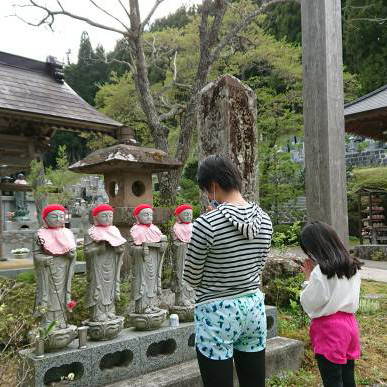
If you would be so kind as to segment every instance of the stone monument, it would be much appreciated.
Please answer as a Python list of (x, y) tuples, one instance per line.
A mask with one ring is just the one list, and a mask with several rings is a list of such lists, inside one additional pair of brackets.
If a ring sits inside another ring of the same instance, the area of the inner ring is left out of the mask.
[(194, 291), (188, 284), (183, 281), (183, 274), (185, 262), (186, 251), (191, 238), (192, 233), (193, 207), (190, 205), (185, 204), (177, 207), (175, 211), (176, 222), (173, 227), (172, 231), (173, 245), (172, 243), (173, 259), (172, 290), (175, 294), (175, 303), (170, 309), (171, 313), (177, 314), (181, 322), (189, 321), (193, 321), (194, 315)]
[(56, 349), (66, 347), (77, 335), (75, 326), (67, 324), (66, 312), (72, 310), (73, 301), (71, 301), (71, 283), (74, 272), (74, 267), (76, 259), (76, 243), (73, 233), (68, 229), (64, 228), (65, 218), (65, 208), (57, 203), (44, 208), (42, 214), (45, 226), (37, 231), (35, 238), (33, 256), (37, 279), (37, 286), (34, 312), (34, 316), (41, 319), (40, 325), (45, 341), (44, 346), (45, 350)]
[(140, 204), (135, 208), (134, 212), (137, 222), (130, 230), (131, 276), (131, 297), (135, 302), (135, 311), (129, 315), (132, 325), (139, 330), (149, 330), (158, 328), (166, 318), (167, 311), (156, 306), (157, 296), (161, 294), (161, 282), (163, 255), (167, 246), (167, 237), (161, 233), (160, 229), (152, 223), (153, 219), (153, 207), (147, 204)]
[[(212, 154), (220, 154), (228, 156), (238, 168), (242, 176), (242, 195), (248, 201), (258, 202), (258, 159), (257, 108), (257, 99), (253, 90), (238, 79), (230, 75), (226, 74), (211, 82), (199, 92), (198, 124), (198, 136), (199, 162)], [(208, 204), (206, 195), (202, 195), (201, 199), (203, 207), (206, 208)]]
[(95, 207), (93, 210), (94, 225), (90, 228), (84, 238), (84, 248), (86, 260), (88, 284), (86, 294), (86, 306), (90, 308), (90, 318), (83, 324), (88, 326), (88, 333), (90, 338), (94, 340), (107, 340), (116, 337), (123, 328), (124, 317), (115, 315), (115, 301), (120, 299), (120, 273), (126, 240), (121, 235), (117, 227), (112, 225), (113, 219), (113, 207), (105, 204)]

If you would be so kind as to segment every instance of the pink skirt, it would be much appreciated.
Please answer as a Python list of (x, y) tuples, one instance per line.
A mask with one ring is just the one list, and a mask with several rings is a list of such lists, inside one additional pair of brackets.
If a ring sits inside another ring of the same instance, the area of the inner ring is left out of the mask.
[(315, 354), (323, 355), (328, 360), (337, 364), (346, 364), (348, 360), (358, 359), (360, 356), (360, 338), (358, 325), (354, 314), (340, 312), (334, 313), (336, 314), (313, 319), (310, 328), (310, 336), (313, 349)]

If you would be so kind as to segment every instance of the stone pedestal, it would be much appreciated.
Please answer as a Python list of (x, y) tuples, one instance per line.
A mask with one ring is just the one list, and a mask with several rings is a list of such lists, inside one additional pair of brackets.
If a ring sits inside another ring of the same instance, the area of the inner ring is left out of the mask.
[(129, 314), (130, 324), (134, 326), (137, 330), (141, 331), (152, 330), (158, 329), (166, 319), (167, 315), (167, 311), (161, 308), (158, 312), (152, 313), (133, 313)]
[[(20, 352), (22, 360), (19, 372), (19, 381), (24, 380), (23, 386), (41, 387), (54, 382), (60, 382), (61, 377), (67, 377), (69, 373), (74, 373), (74, 380), (68, 383), (73, 386), (99, 386), (147, 374), (173, 366), (181, 365), (196, 358), (195, 341), (195, 328), (194, 323), (182, 323), (177, 327), (170, 327), (166, 321), (159, 330), (150, 332), (137, 331), (133, 328), (125, 329), (115, 338), (109, 341), (88, 341), (85, 348), (78, 349), (78, 343), (73, 342), (64, 350), (47, 353), (41, 358), (37, 358), (32, 350), (24, 350)], [(276, 307), (266, 306), (268, 333), (268, 356), (270, 360), (267, 366), (274, 373), (287, 369), (297, 369), (303, 356), (303, 345), (298, 341), (277, 337), (277, 330)], [(275, 353), (273, 356), (271, 347), (275, 347)]]
[(49, 351), (62, 349), (68, 346), (77, 336), (77, 327), (73, 325), (69, 325), (65, 328), (61, 329), (54, 329), (49, 335), (45, 342), (44, 347), (45, 351)]
[(118, 316), (114, 319), (101, 322), (85, 320), (82, 324), (88, 327), (88, 335), (91, 340), (101, 341), (114, 339), (120, 333), (123, 328), (124, 322), (124, 317)]

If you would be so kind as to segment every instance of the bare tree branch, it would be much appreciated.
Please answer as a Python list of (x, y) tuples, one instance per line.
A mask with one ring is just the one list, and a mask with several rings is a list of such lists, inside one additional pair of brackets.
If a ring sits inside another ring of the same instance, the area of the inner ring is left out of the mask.
[(129, 31), (129, 28), (119, 19), (110, 13), (105, 9), (100, 6), (93, 0), (89, 0), (90, 4), (91, 3), (98, 9), (102, 12), (104, 13), (115, 20), (119, 23), (128, 31)]
[(168, 120), (168, 119), (173, 117), (178, 114), (182, 113), (186, 108), (186, 106), (185, 105), (177, 104), (173, 106), (169, 112), (162, 114), (161, 114), (159, 118), (161, 122)]
[(352, 17), (351, 22), (358, 21), (364, 21), (373, 22), (377, 23), (381, 25), (385, 23), (387, 20), (387, 18), (380, 18), (376, 17), (372, 18), (373, 17), (368, 18), (364, 17), (365, 18), (353, 18)]
[(54, 22), (55, 16), (64, 15), (72, 18), (78, 20), (82, 21), (92, 26), (121, 34), (125, 36), (131, 36), (132, 32), (129, 30), (121, 30), (104, 24), (98, 23), (86, 17), (80, 15), (74, 14), (70, 12), (65, 10), (59, 0), (56, 1), (61, 10), (52, 10), (47, 7), (42, 5), (38, 3), (34, 0), (30, 0), (31, 5), (44, 11), (46, 14), (38, 23), (27, 22), (19, 16), (14, 15), (28, 24), (34, 26), (40, 26), (44, 24), (48, 24), (51, 29)]
[(117, 0), (121, 6), (128, 17), (130, 20), (130, 15), (127, 9), (123, 4), (121, 0)]
[(158, 7), (164, 0), (156, 0), (156, 1), (153, 7), (147, 16), (141, 24), (140, 27), (140, 32), (142, 32), (143, 31), (145, 27), (148, 23), (153, 15), (155, 11)]
[(173, 63), (174, 71), (173, 82), (176, 82), (177, 78), (177, 63), (176, 65), (177, 57), (177, 49), (175, 52)]

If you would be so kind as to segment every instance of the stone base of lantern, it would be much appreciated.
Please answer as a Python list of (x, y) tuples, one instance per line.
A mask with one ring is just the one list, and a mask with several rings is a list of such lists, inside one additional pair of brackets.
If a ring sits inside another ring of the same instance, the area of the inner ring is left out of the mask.
[(120, 333), (123, 328), (124, 322), (124, 317), (116, 316), (116, 318), (114, 319), (100, 322), (87, 320), (83, 322), (83, 326), (84, 325), (88, 327), (88, 335), (91, 340), (99, 341), (110, 340), (116, 337)]
[(183, 306), (179, 306), (175, 305), (171, 307), (170, 308), (170, 313), (173, 314), (177, 314), (179, 317), (179, 321), (182, 322), (189, 322), (194, 321), (194, 305)]
[(78, 336), (77, 331), (77, 327), (73, 325), (68, 325), (66, 328), (53, 330), (48, 336), (45, 341), (44, 348), (46, 352), (61, 349), (66, 347)]
[(130, 324), (136, 328), (134, 329), (142, 331), (158, 329), (166, 319), (167, 315), (167, 310), (161, 309), (157, 312), (144, 314), (133, 313), (129, 314)]

